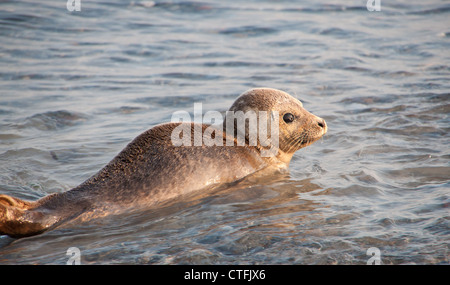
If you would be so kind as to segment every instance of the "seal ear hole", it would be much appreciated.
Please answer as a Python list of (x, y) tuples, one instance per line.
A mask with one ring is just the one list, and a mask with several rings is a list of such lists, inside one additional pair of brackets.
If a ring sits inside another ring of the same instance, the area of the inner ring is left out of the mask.
[(283, 119), (286, 123), (290, 123), (294, 121), (294, 117), (295, 118), (293, 114), (289, 113), (285, 113), (287, 114), (284, 114)]

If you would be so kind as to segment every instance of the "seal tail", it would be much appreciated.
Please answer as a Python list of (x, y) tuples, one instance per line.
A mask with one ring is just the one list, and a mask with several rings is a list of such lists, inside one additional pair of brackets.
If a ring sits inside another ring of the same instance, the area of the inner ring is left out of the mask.
[(36, 202), (31, 202), (5, 195), (0, 195), (0, 235), (8, 235), (15, 238), (36, 235), (48, 229), (47, 225), (41, 222), (43, 215), (43, 213), (28, 211), (35, 206)]

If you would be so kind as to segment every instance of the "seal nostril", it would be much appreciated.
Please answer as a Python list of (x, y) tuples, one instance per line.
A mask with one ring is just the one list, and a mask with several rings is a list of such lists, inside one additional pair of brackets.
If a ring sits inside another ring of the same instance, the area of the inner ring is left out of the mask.
[(324, 128), (324, 126), (323, 122), (318, 122), (318, 125), (322, 128)]

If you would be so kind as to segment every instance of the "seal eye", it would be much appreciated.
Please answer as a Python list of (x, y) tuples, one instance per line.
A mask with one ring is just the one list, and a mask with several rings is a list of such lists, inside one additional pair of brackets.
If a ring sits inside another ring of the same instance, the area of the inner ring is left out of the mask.
[(286, 113), (285, 115), (284, 113), (283, 119), (286, 123), (290, 123), (294, 121), (294, 115), (293, 115), (290, 113)]

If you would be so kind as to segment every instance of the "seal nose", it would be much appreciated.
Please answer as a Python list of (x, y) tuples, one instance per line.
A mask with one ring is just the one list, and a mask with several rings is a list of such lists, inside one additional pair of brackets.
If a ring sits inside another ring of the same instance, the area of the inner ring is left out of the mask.
[(323, 130), (324, 134), (327, 130), (327, 125), (324, 119), (320, 118), (319, 117), (318, 123), (317, 121), (319, 127)]

